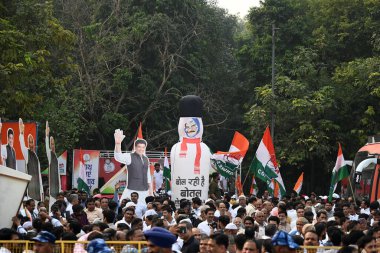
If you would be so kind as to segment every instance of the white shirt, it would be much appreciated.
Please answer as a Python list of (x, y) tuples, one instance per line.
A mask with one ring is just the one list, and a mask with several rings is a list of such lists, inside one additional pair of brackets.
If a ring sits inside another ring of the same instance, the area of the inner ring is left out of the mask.
[(0, 247), (0, 253), (13, 253), (11, 251), (4, 247)]
[(182, 239), (178, 237), (176, 242), (172, 245), (172, 251), (181, 252), (182, 246), (183, 248), (183, 241)]
[(263, 225), (261, 225), (255, 221), (255, 223), (259, 228), (257, 234), (257, 239), (262, 239), (263, 236), (265, 236), (265, 226), (268, 224), (265, 222), (263, 222)]
[(210, 237), (211, 229), (207, 220), (202, 222), (196, 227), (202, 231), (200, 232), (202, 232), (208, 235), (208, 237), (209, 235)]
[(122, 219), (121, 220), (116, 222), (115, 225), (116, 228), (118, 224), (127, 224), (130, 229), (132, 228), (131, 225), (131, 223), (127, 223), (124, 218)]
[(359, 215), (355, 214), (353, 215), (349, 215), (349, 219), (352, 221), (357, 221), (359, 219)]
[[(66, 208), (66, 212), (69, 212), (70, 215), (73, 214), (73, 208), (72, 210), (73, 205), (70, 203), (68, 203)], [(67, 216), (66, 218), (68, 218)]]
[(297, 220), (297, 213), (295, 209), (290, 209), (292, 210), (287, 210), (287, 215), (291, 220), (292, 223), (294, 221)]
[(364, 213), (365, 214), (370, 215), (370, 208), (365, 208), (367, 209), (361, 208), (360, 213)]
[(168, 223), (168, 226), (173, 226), (177, 224), (175, 219), (173, 217), (171, 222), (169, 222), (168, 220), (164, 220)]
[[(126, 165), (130, 165), (131, 163), (131, 153), (126, 153), (116, 152), (115, 150), (114, 155), (114, 159), (119, 162)], [(152, 183), (151, 182), (150, 169), (148, 168), (147, 172), (147, 176), (148, 184)], [(144, 160), (142, 157), (141, 159), (144, 164)]]
[(227, 191), (227, 179), (223, 176), (221, 174), (219, 182), (219, 188), (223, 190), (223, 192)]
[(158, 170), (160, 171), (158, 172), (157, 173), (155, 169), (153, 176), (154, 176), (155, 184), (155, 191), (156, 191), (161, 188), (162, 184), (164, 179), (162, 170)]
[(136, 205), (135, 209), (135, 213), (136, 217), (142, 219), (142, 218), (145, 213), (147, 209), (146, 205), (142, 204), (139, 201)]
[(198, 209), (193, 209), (194, 213), (196, 217), (196, 218), (200, 218), (201, 214), (201, 212), (200, 208), (196, 208)]

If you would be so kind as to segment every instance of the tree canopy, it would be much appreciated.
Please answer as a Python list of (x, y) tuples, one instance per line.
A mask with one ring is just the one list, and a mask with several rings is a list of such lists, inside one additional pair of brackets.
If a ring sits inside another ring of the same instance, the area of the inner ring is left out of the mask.
[[(1, 50), (0, 69), (0, 116), (7, 121), (21, 118), (40, 122), (42, 126), (48, 120), (59, 151), (81, 147), (89, 149), (113, 149), (113, 131), (119, 127), (125, 131), (128, 141), (133, 139), (140, 121), (151, 150), (163, 150), (177, 142), (178, 102), (183, 95), (192, 94), (200, 95), (204, 102), (204, 141), (214, 151), (228, 149), (235, 129), (250, 138), (251, 147), (243, 165), (246, 172), (266, 126), (271, 122), (271, 115), (275, 114), (274, 144), (286, 187), (291, 190), (300, 172), (305, 171), (306, 192), (313, 190), (327, 192), (329, 182), (325, 180), (313, 180), (316, 176), (329, 177), (335, 161), (338, 141), (342, 144), (345, 157), (350, 160), (370, 135), (379, 134), (380, 109), (380, 2), (373, 0), (266, 0), (258, 7), (252, 8), (244, 21), (229, 14), (212, 1), (200, 0), (89, 0), (18, 0), (12, 1), (0, 1), (0, 46)], [(272, 24), (276, 26), (276, 74), (273, 92), (271, 86)], [(40, 144), (44, 135), (40, 126)]]

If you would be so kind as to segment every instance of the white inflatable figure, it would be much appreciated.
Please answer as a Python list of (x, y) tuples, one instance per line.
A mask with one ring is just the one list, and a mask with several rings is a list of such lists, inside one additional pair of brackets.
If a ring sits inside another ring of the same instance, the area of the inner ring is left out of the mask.
[(190, 200), (195, 197), (200, 198), (204, 203), (208, 198), (209, 178), (209, 174), (211, 167), (210, 158), (211, 160), (211, 154), (207, 145), (202, 142), (203, 128), (203, 124), (201, 116), (203, 103), (200, 97), (192, 95), (189, 95), (181, 98), (179, 106), (180, 112), (180, 118), (178, 126), (179, 142), (172, 147), (170, 157), (171, 161), (172, 199), (178, 206), (181, 199), (188, 199)]

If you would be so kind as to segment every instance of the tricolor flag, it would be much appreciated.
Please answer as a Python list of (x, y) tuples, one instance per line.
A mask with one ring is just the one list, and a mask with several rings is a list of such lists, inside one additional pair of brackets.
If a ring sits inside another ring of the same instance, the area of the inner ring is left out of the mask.
[(163, 174), (165, 182), (165, 186), (166, 192), (170, 190), (171, 190), (171, 172), (169, 164), (169, 161), (167, 155), (167, 151), (165, 147), (164, 167)]
[(249, 143), (248, 139), (243, 136), (243, 135), (236, 131), (233, 138), (231, 145), (228, 152), (219, 151), (213, 154), (211, 159), (213, 167), (224, 177), (229, 178), (235, 174), (235, 172), (241, 163), (249, 147)]
[[(285, 195), (286, 191), (280, 172), (276, 159), (275, 152), (272, 140), (270, 133), (269, 127), (267, 127), (265, 131), (262, 139), (257, 150), (253, 161), (250, 167), (254, 175), (256, 175), (260, 179), (267, 183), (269, 190), (273, 193), (276, 187), (276, 181), (278, 184), (280, 194), (283, 196)], [(271, 180), (274, 179), (274, 181)]]
[(255, 180), (255, 176), (252, 176), (252, 183), (250, 189), (250, 195), (257, 195), (258, 193), (258, 187)]
[(300, 192), (302, 188), (303, 184), (303, 177), (304, 173), (302, 171), (302, 173), (299, 177), (295, 185), (293, 190), (299, 195)]
[(336, 188), (338, 182), (345, 178), (349, 176), (349, 174), (347, 166), (345, 162), (340, 143), (339, 144), (338, 153), (336, 163), (334, 168), (332, 172), (332, 176), (329, 194), (329, 201), (333, 200), (332, 199), (332, 196)]
[(85, 166), (85, 161), (84, 163), (82, 151), (80, 148), (80, 161), (79, 176), (77, 180), (78, 186), (78, 190), (81, 191), (81, 190), (87, 192), (85, 193), (90, 194), (90, 189), (87, 183), (87, 178)]

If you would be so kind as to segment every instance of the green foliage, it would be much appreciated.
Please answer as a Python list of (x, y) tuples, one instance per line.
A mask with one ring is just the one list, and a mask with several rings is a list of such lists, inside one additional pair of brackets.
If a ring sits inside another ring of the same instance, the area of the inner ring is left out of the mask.
[[(245, 114), (245, 122), (250, 125), (250, 132), (253, 140), (259, 140), (266, 125), (270, 124), (272, 112), (275, 116), (275, 146), (288, 189), (293, 186), (299, 173), (295, 168), (305, 171), (306, 191), (316, 190), (322, 193), (329, 187), (325, 180), (313, 180), (317, 174), (322, 177), (329, 177), (337, 153), (337, 142), (341, 142), (346, 158), (353, 159), (355, 153), (365, 142), (367, 136), (379, 133), (379, 113), (377, 109), (379, 105), (378, 87), (379, 87), (378, 58), (373, 56), (377, 49), (378, 35), (378, 3), (374, 1), (308, 0), (285, 1), (271, 0), (263, 2), (261, 7), (252, 9), (249, 15), (249, 23), (237, 56), (242, 66), (243, 79), (249, 92), (256, 94), (247, 98), (249, 111)], [(270, 80), (271, 27), (273, 23), (280, 29), (276, 31), (276, 80), (274, 92), (268, 84)], [(260, 69), (252, 68), (259, 63)], [(264, 59), (261, 55), (267, 55)]]
[[(205, 131), (203, 140), (215, 151), (228, 149), (234, 129), (250, 136), (252, 149), (256, 149), (265, 127), (271, 122), (271, 114), (275, 117), (274, 142), (287, 189), (292, 188), (299, 174), (297, 169), (305, 171), (306, 191), (314, 190), (322, 193), (328, 189), (329, 180), (313, 180), (319, 176), (327, 179), (336, 159), (337, 142), (342, 142), (344, 155), (350, 159), (365, 141), (367, 136), (379, 133), (380, 69), (379, 53), (380, 49), (380, 2), (376, 0), (265, 0), (260, 7), (252, 8), (244, 23), (217, 6), (210, 0), (125, 0), (121, 1), (97, 0), (17, 0), (0, 2), (0, 116), (15, 121), (18, 117), (39, 122), (41, 126), (48, 120), (57, 144), (58, 153), (66, 149), (78, 148), (99, 149), (113, 149), (113, 131), (120, 127), (127, 135), (125, 149), (135, 135), (138, 124), (142, 120), (144, 137), (148, 140), (150, 150), (169, 148), (177, 141), (178, 101), (183, 95), (196, 94), (203, 98)], [(276, 80), (273, 91), (271, 87), (272, 24), (276, 26)], [(43, 143), (44, 128), (39, 127), (39, 143)]]

